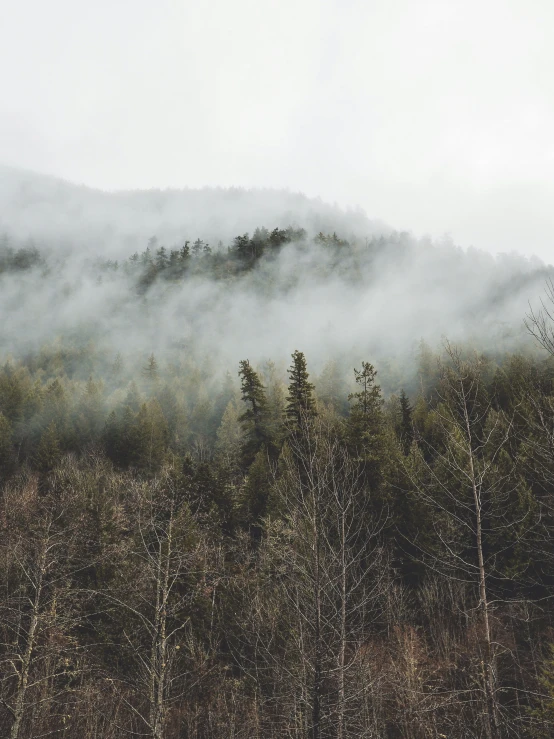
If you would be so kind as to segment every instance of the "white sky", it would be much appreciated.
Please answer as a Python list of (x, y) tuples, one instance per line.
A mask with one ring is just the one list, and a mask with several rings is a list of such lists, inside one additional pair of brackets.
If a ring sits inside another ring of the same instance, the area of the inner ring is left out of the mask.
[(38, 170), (101, 188), (221, 185), (282, 186), (346, 205), (362, 205), (369, 215), (418, 234), (450, 232), (457, 243), (485, 248), (493, 252), (515, 250), (554, 261), (554, 4), (553, 0), (93, 0), (0, 0), (0, 162)]

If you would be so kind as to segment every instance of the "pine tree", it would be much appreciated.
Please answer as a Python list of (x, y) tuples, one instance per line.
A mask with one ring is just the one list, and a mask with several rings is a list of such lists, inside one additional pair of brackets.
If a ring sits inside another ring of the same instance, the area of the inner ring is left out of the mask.
[(380, 386), (376, 384), (376, 378), (377, 372), (369, 362), (362, 362), (362, 370), (354, 369), (355, 381), (360, 389), (356, 392), (349, 394), (348, 399), (353, 403), (347, 423), (347, 439), (352, 455), (357, 457), (362, 469), (365, 480), (369, 485), (370, 489), (375, 490), (381, 484), (383, 458), (384, 454), (384, 421), (382, 408), (383, 404)]
[(350, 393), (348, 397), (349, 401), (356, 401), (351, 411), (359, 421), (364, 431), (368, 431), (376, 422), (380, 422), (380, 410), (383, 402), (381, 396), (381, 391), (380, 386), (376, 384), (376, 377), (377, 373), (373, 366), (368, 362), (362, 362), (362, 370), (359, 371), (354, 369), (355, 380), (360, 389), (356, 392)]
[(190, 242), (186, 240), (184, 244), (179, 251), (179, 257), (182, 265), (186, 265), (190, 257)]
[(252, 251), (250, 243), (249, 234), (247, 233), (242, 234), (234, 238), (234, 248), (236, 253), (239, 257), (243, 259), (247, 259), (251, 257)]
[(293, 362), (288, 371), (290, 381), (288, 389), (287, 403), (285, 411), (288, 420), (293, 429), (299, 430), (303, 424), (315, 415), (314, 385), (308, 381), (309, 375), (305, 357), (302, 352), (295, 350), (292, 356)]
[(204, 246), (204, 242), (199, 237), (193, 244), (192, 250), (193, 256), (197, 257), (202, 253)]
[(167, 268), (168, 264), (168, 260), (166, 248), (162, 246), (156, 251), (156, 267), (158, 271), (162, 272)]
[(325, 365), (316, 383), (317, 397), (327, 406), (342, 413), (347, 410), (348, 406), (345, 402), (344, 384), (340, 369), (339, 364), (336, 360), (330, 360)]
[(269, 361), (265, 364), (264, 371), (264, 383), (266, 387), (266, 391), (268, 410), (268, 417), (269, 435), (272, 441), (272, 444), (278, 447), (284, 435), (283, 425), (285, 412), (286, 386), (282, 380), (274, 362)]
[(132, 460), (132, 464), (140, 468), (154, 472), (161, 467), (167, 447), (169, 438), (167, 423), (160, 406), (157, 400), (151, 400), (147, 403), (143, 404), (137, 415), (134, 426), (132, 436), (136, 444)]
[(241, 379), (242, 400), (248, 405), (246, 411), (238, 418), (243, 427), (245, 438), (242, 452), (243, 464), (249, 466), (260, 449), (269, 443), (268, 424), (268, 408), (265, 390), (258, 375), (247, 360), (242, 360), (239, 364), (239, 375)]
[(236, 402), (230, 400), (227, 405), (222, 417), (221, 423), (217, 431), (217, 437), (216, 448), (218, 457), (224, 465), (231, 469), (236, 468), (244, 442), (243, 434)]
[(35, 457), (35, 463), (38, 469), (42, 472), (47, 472), (53, 469), (57, 464), (61, 456), (60, 443), (56, 423), (50, 423), (41, 436)]
[(152, 383), (155, 383), (158, 379), (159, 375), (158, 364), (153, 353), (149, 356), (147, 365), (143, 368), (142, 372), (145, 378)]
[(269, 236), (269, 241), (272, 248), (277, 249), (289, 240), (287, 233), (284, 229), (275, 228)]
[(404, 453), (406, 456), (408, 454), (414, 437), (413, 429), (412, 414), (413, 409), (404, 390), (402, 389), (399, 400), (401, 416), (400, 421), (400, 437)]
[(85, 391), (78, 408), (74, 423), (75, 431), (75, 436), (80, 446), (92, 441), (96, 441), (102, 429), (104, 418), (104, 408), (102, 396), (102, 387), (101, 383), (95, 383), (91, 376), (87, 383)]

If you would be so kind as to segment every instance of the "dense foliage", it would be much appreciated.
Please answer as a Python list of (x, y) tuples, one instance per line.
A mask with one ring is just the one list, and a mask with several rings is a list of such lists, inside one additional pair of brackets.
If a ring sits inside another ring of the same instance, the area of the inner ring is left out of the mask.
[[(444, 344), (439, 356), (421, 341), (410, 370), (365, 358), (344, 377), (338, 357), (313, 371), (306, 355), (297, 348), (287, 364), (245, 360), (225, 368), (185, 345), (161, 353), (116, 351), (73, 336), (7, 358), (0, 369), (0, 734), (16, 739), (49, 735), (64, 737), (288, 737), (318, 739), (357, 737), (549, 737), (554, 729), (554, 610), (551, 597), (554, 574), (554, 359), (546, 355), (476, 351)], [(261, 230), (237, 237), (229, 248), (213, 248), (199, 240), (168, 251), (154, 242), (122, 264), (97, 264), (101, 277), (124, 269), (141, 296), (159, 283), (207, 270), (212, 278), (232, 281), (289, 244), (309, 241), (302, 230)], [(8, 273), (52, 269), (37, 251), (3, 248), (0, 265)], [(317, 246), (355, 261), (357, 251), (337, 236), (317, 236)]]

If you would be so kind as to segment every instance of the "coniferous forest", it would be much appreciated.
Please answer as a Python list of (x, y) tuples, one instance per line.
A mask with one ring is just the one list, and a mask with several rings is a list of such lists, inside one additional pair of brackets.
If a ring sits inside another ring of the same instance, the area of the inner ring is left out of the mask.
[(155, 237), (116, 260), (90, 251), (77, 263), (74, 253), (5, 235), (0, 242), (1, 367), (0, 374), (0, 734), (11, 739), (51, 736), (63, 738), (244, 739), (453, 738), (550, 737), (554, 732), (554, 294), (551, 268), (425, 242), (395, 232), (365, 239), (295, 226), (257, 229), (214, 244), (195, 237), (169, 247)]

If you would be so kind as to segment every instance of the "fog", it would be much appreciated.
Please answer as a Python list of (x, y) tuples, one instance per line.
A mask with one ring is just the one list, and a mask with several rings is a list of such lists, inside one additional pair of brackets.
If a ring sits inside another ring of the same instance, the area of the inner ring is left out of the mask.
[(75, 0), (22, 0), (3, 4), (0, 32), (0, 163), (24, 167), (105, 189), (223, 186), (290, 188), (346, 206), (359, 206), (396, 227), (439, 238), (448, 231), (457, 243), (497, 253), (512, 250), (549, 260), (553, 252), (554, 200), (554, 88), (552, 84), (554, 5), (547, 0), (372, 0), (267, 0), (206, 0), (200, 4), (181, 0), (98, 0), (93, 5)]
[[(108, 194), (5, 168), (0, 187), (4, 248), (36, 246), (44, 260), (30, 269), (5, 271), (0, 277), (0, 314), (3, 319), (0, 347), (3, 357), (28, 355), (53, 342), (82, 346), (90, 341), (112, 359), (119, 351), (140, 365), (152, 351), (161, 359), (179, 355), (209, 362), (212, 371), (235, 372), (239, 359), (285, 361), (295, 348), (304, 351), (312, 368), (319, 372), (330, 359), (350, 369), (364, 359), (387, 364), (389, 374), (410, 374), (421, 338), (436, 348), (444, 337), (494, 355), (533, 345), (522, 324), (530, 302), (537, 302), (552, 271), (537, 259), (460, 249), (448, 238), (435, 242), (398, 232), (370, 220), (360, 210), (347, 212), (295, 193), (273, 191), (205, 190), (139, 192)], [(129, 256), (144, 251), (151, 236), (169, 250), (199, 237), (211, 243), (212, 255), (191, 257), (191, 267), (181, 280), (156, 279), (144, 290), (138, 285), (140, 272), (130, 270)], [(227, 275), (216, 271), (229, 268), (234, 237), (257, 227), (283, 228), (290, 224), (306, 229), (306, 237), (261, 257), (252, 268)], [(313, 242), (318, 231), (335, 232), (349, 244)]]
[(226, 188), (178, 189), (108, 192), (76, 185), (60, 179), (0, 165), (0, 229), (22, 240), (35, 240), (50, 245), (53, 251), (104, 254), (112, 258), (128, 257), (133, 251), (144, 248), (149, 237), (155, 234), (167, 246), (186, 238), (202, 238), (212, 245), (262, 224), (270, 223), (276, 228), (298, 223), (313, 232), (337, 230), (346, 235), (355, 232), (371, 235), (391, 232), (391, 228), (378, 221), (370, 221), (360, 208), (347, 210), (286, 190)]

